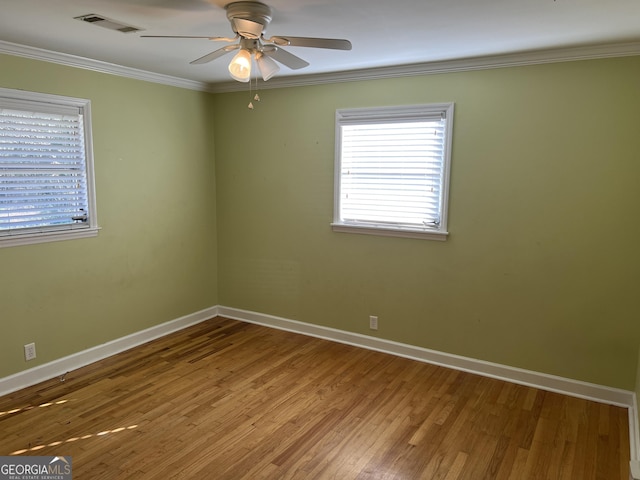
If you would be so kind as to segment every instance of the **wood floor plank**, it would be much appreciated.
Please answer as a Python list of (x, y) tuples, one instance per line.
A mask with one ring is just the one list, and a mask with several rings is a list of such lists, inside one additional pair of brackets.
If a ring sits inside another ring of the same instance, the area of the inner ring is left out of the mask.
[(75, 479), (189, 479), (212, 478), (223, 480), (290, 479), (420, 479), (431, 480), (628, 479), (629, 449), (628, 412), (623, 408), (606, 405), (318, 339), (218, 317), (32, 387), (0, 397), (0, 455), (72, 455)]

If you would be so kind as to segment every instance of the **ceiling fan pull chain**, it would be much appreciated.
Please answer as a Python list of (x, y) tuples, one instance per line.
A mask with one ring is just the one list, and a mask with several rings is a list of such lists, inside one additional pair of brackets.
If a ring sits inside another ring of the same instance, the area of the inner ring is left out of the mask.
[(258, 79), (256, 76), (255, 81), (255, 86), (256, 92), (252, 99), (251, 100), (252, 90), (252, 84), (250, 79), (249, 83), (250, 89), (249, 91), (250, 95), (250, 101), (248, 105), (248, 109), (252, 110), (254, 109), (253, 100), (257, 101), (255, 102), (260, 102), (260, 97), (257, 91), (258, 89)]
[(255, 101), (260, 102), (260, 97), (258, 93), (258, 78), (257, 75), (255, 80), (256, 84), (255, 85), (256, 93), (253, 98)]
[(253, 110), (254, 108), (254, 106), (251, 100), (252, 90), (252, 85), (251, 78), (249, 78), (249, 93), (250, 101), (248, 105), (249, 110)]

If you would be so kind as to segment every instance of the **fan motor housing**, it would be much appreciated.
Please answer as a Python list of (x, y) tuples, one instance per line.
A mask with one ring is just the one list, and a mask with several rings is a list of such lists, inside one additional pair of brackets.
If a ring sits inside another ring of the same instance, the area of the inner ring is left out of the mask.
[(270, 7), (260, 2), (249, 1), (232, 2), (225, 7), (228, 20), (229, 20), (232, 26), (234, 25), (233, 19), (240, 19), (252, 21), (263, 25), (263, 29), (266, 29), (272, 18), (272, 11)]

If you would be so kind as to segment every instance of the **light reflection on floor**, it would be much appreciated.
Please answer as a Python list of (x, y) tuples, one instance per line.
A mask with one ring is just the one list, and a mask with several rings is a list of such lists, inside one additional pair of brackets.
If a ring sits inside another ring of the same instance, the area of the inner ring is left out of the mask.
[(20, 455), (29, 452), (37, 451), (47, 447), (51, 447), (61, 445), (67, 443), (74, 442), (80, 440), (85, 440), (93, 437), (97, 437), (122, 432), (128, 430), (132, 430), (138, 427), (138, 425), (132, 425), (125, 427), (120, 427), (110, 430), (106, 430), (93, 434), (88, 434), (81, 436), (72, 437), (68, 439), (61, 441), (56, 441), (46, 444), (39, 445), (25, 449), (15, 451), (10, 453), (9, 455)]
[(41, 408), (48, 407), (54, 405), (60, 405), (69, 402), (69, 400), (59, 400), (61, 401), (43, 403), (43, 404), (36, 406), (31, 405), (24, 407), (0, 412), (0, 417), (5, 415), (9, 415), (31, 410), (35, 408)]

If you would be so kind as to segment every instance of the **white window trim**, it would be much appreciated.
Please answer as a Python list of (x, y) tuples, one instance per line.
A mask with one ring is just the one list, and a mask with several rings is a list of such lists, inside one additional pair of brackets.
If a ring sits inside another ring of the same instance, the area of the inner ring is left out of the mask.
[[(333, 232), (351, 233), (445, 241), (449, 234), (447, 229), (448, 213), (450, 165), (452, 142), (454, 102), (419, 105), (365, 108), (349, 109), (341, 109), (336, 111), (334, 190), (334, 219), (331, 225)], [(342, 151), (340, 125), (350, 122), (371, 122), (401, 119), (412, 120), (443, 113), (445, 117), (446, 133), (442, 171), (442, 202), (440, 214), (440, 224), (438, 228), (409, 228), (381, 225), (348, 223), (340, 220), (341, 181), (341, 155)]]
[(0, 248), (66, 240), (82, 238), (95, 237), (100, 229), (98, 225), (95, 190), (95, 182), (92, 135), (91, 110), (91, 100), (28, 91), (0, 88), (0, 97), (7, 102), (15, 101), (16, 103), (33, 102), (37, 103), (45, 108), (47, 104), (58, 106), (70, 106), (82, 111), (83, 124), (85, 135), (84, 143), (85, 147), (85, 165), (87, 177), (87, 199), (89, 211), (88, 225), (77, 226), (71, 225), (57, 228), (51, 227), (42, 230), (30, 229), (24, 232), (14, 231), (0, 235)]

